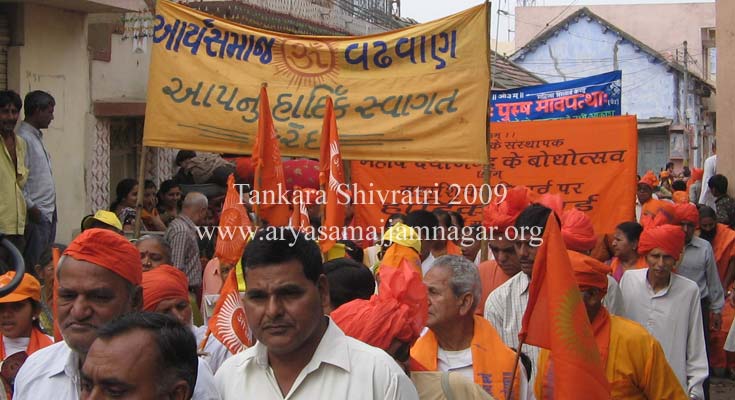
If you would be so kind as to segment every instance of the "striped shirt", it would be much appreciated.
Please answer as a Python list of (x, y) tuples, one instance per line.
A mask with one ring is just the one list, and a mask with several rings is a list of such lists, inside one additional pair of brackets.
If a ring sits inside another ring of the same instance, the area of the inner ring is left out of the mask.
[(164, 238), (169, 244), (171, 248), (171, 259), (172, 265), (183, 271), (186, 274), (189, 281), (189, 287), (201, 287), (203, 272), (199, 256), (200, 256), (198, 244), (197, 229), (192, 220), (182, 213), (177, 218), (173, 220), (164, 234)]

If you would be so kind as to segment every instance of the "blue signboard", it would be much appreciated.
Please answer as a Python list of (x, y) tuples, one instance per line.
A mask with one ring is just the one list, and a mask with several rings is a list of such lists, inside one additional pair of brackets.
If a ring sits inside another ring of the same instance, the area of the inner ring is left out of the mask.
[(614, 71), (607, 73), (569, 81), (492, 92), (490, 101), (492, 108), (491, 122), (497, 122), (577, 118), (587, 118), (613, 116), (621, 116), (621, 87), (622, 71)]

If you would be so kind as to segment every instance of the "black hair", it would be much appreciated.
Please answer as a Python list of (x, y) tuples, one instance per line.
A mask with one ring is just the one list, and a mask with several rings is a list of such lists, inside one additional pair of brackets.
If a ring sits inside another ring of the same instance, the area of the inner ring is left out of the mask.
[(22, 107), (22, 101), (19, 95), (15, 91), (9, 90), (0, 91), (0, 107), (4, 107), (9, 104), (14, 104), (19, 112)]
[(672, 168), (674, 167), (674, 163), (672, 162), (667, 162), (665, 168), (666, 169)]
[(110, 211), (115, 212), (118, 206), (138, 184), (137, 180), (131, 178), (127, 178), (122, 180), (117, 184), (116, 189), (116, 198), (114, 202), (110, 205)]
[(384, 226), (384, 231), (386, 231), (395, 224), (395, 220), (398, 219), (405, 221), (406, 215), (401, 213), (394, 213), (389, 216), (385, 221)]
[(152, 180), (146, 179), (144, 182), (144, 188), (145, 190), (150, 189), (157, 189), (155, 184)]
[(616, 226), (616, 229), (621, 231), (629, 242), (636, 242), (638, 241), (643, 230), (643, 227), (637, 222), (630, 221), (628, 222), (624, 222)]
[(448, 228), (452, 226), (451, 219), (451, 218), (449, 214), (446, 210), (440, 209), (436, 209), (431, 212), (436, 216), (436, 217), (440, 224), (441, 225), (443, 225)]
[(675, 180), (672, 185), (672, 189), (676, 191), (686, 191), (686, 182), (681, 180)]
[[(552, 213), (551, 209), (539, 204), (534, 203), (524, 209), (518, 216), (514, 225), (515, 228), (528, 230), (535, 227), (540, 227), (539, 237), (543, 235), (549, 215)], [(554, 213), (556, 219), (560, 227), (561, 225), (558, 216)]]
[[(163, 209), (164, 205), (164, 198), (167, 193), (174, 188), (179, 187), (177, 188), (181, 189), (181, 185), (173, 179), (169, 179), (162, 182), (158, 190), (158, 205), (159, 211), (166, 211)], [(181, 205), (176, 205), (179, 206)]]
[(363, 249), (358, 246), (354, 241), (348, 240), (339, 240), (338, 243), (344, 244), (346, 254), (353, 260), (360, 262), (364, 259), (364, 253)]
[(24, 114), (26, 118), (30, 117), (37, 111), (43, 110), (50, 106), (55, 106), (55, 101), (53, 97), (49, 93), (39, 90), (35, 90), (37, 91), (32, 91), (26, 94), (24, 101), (25, 105)]
[(329, 282), (330, 302), (333, 309), (337, 308), (343, 304), (356, 299), (363, 299), (368, 300), (375, 292), (376, 283), (372, 273), (366, 266), (356, 261), (346, 258), (339, 258), (328, 262), (324, 264), (324, 272)]
[(464, 219), (461, 214), (455, 211), (450, 211), (448, 212), (451, 218), (453, 216), (456, 221), (459, 229), (464, 228), (465, 224), (465, 223)]
[(270, 226), (258, 231), (246, 247), (242, 260), (243, 276), (246, 270), (294, 261), (298, 261), (302, 264), (303, 272), (306, 278), (316, 283), (323, 272), (322, 256), (319, 248), (315, 242), (308, 239), (291, 227), (279, 226), (281, 227)]
[(98, 339), (109, 340), (136, 330), (142, 330), (153, 336), (158, 352), (157, 369), (159, 376), (159, 385), (171, 385), (179, 379), (185, 380), (189, 386), (188, 398), (193, 394), (198, 372), (197, 342), (191, 330), (172, 317), (163, 314), (147, 312), (136, 312), (127, 314), (105, 325), (97, 331)]
[(175, 160), (176, 165), (179, 166), (185, 161), (192, 158), (196, 157), (196, 152), (188, 150), (180, 150), (177, 154)]
[(698, 210), (700, 218), (712, 218), (716, 220), (717, 220), (717, 216), (715, 210), (712, 208), (706, 205), (701, 205)]
[(715, 189), (721, 194), (726, 194), (728, 187), (728, 180), (723, 174), (718, 174), (711, 177), (708, 182), (708, 187), (711, 189)]

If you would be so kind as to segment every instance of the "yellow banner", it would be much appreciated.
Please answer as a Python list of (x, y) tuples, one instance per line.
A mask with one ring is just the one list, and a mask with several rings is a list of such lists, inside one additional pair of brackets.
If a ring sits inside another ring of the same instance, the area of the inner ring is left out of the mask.
[(487, 48), (487, 8), (481, 5), (443, 19), (382, 34), (360, 37), (297, 36), (278, 33), (235, 24), (169, 1), (159, 0), (155, 19), (144, 136), (144, 145), (216, 152), (250, 154), (257, 131), (259, 87), (267, 82), (273, 117), (281, 142), (281, 153), (286, 156), (304, 156), (318, 158), (320, 133), (327, 95), (333, 97), (340, 133), (341, 148), (345, 159), (487, 163), (486, 133), (489, 75)]

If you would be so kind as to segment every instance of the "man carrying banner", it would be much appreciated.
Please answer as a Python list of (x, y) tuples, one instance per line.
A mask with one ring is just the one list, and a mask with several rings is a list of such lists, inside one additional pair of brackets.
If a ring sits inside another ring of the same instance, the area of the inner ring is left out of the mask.
[[(609, 266), (590, 257), (574, 251), (569, 251), (568, 255), (593, 331), (611, 389), (611, 399), (672, 399), (683, 400), (687, 398), (666, 360), (663, 350), (657, 340), (640, 325), (629, 320), (610, 314), (602, 302), (608, 288)], [(536, 400), (554, 399), (554, 383), (553, 366), (549, 361), (550, 352), (544, 348), (539, 355), (538, 366), (538, 377), (535, 387)]]
[(258, 342), (253, 346), (227, 360), (214, 377), (223, 400), (231, 400), (247, 398), (336, 399), (364, 398), (389, 399), (417, 399), (418, 395), (410, 380), (390, 356), (382, 350), (367, 345), (345, 335), (323, 311), (329, 304), (328, 281), (323, 272), (322, 257), (318, 246), (288, 227), (269, 227), (258, 232), (247, 246), (242, 261), (247, 289), (243, 303), (249, 323)]
[(661, 344), (668, 361), (683, 388), (692, 399), (705, 400), (703, 384), (708, 375), (708, 369), (702, 320), (699, 288), (696, 283), (672, 272), (683, 251), (685, 243), (685, 234), (681, 227), (672, 224), (646, 228), (640, 236), (638, 252), (646, 257), (649, 268), (627, 271), (622, 277), (620, 285), (623, 296), (625, 312), (624, 316), (644, 326)]
[[(509, 399), (510, 379), (515, 365), (516, 353), (505, 345), (496, 331), (488, 321), (475, 315), (474, 311), (478, 304), (481, 294), (481, 287), (476, 267), (462, 256), (446, 255), (438, 258), (423, 279), (428, 289), (429, 309), (427, 324), (429, 331), (417, 341), (411, 350), (412, 357), (425, 369), (431, 371), (455, 371), (464, 375), (482, 387), (495, 398), (501, 400)], [(515, 375), (513, 399), (526, 398), (527, 389), (527, 380), (522, 366)]]

